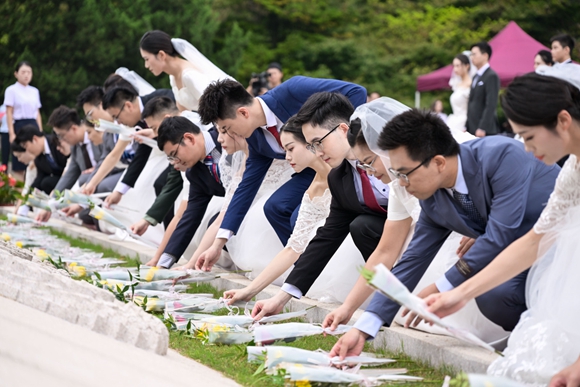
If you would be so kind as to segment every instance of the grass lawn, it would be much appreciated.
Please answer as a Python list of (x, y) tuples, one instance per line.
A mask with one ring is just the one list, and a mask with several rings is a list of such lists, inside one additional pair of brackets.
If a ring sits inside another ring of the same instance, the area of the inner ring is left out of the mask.
[[(204, 345), (199, 340), (188, 337), (182, 332), (172, 331), (170, 335), (169, 347), (184, 355), (214, 369), (233, 379), (244, 386), (261, 387), (276, 385), (271, 377), (264, 374), (253, 376), (259, 365), (247, 363), (246, 345)], [(403, 386), (441, 386), (445, 374), (453, 375), (451, 370), (442, 369), (436, 370), (426, 365), (411, 359), (403, 354), (396, 354), (385, 351), (375, 350), (367, 344), (364, 351), (376, 353), (381, 357), (388, 357), (398, 361), (381, 368), (407, 368), (408, 375), (424, 377), (424, 381), (396, 385)], [(123, 256), (110, 249), (105, 248), (87, 241), (73, 238), (61, 232), (50, 229), (51, 234), (67, 241), (73, 246), (103, 253), (105, 257), (121, 258), (127, 261), (124, 266), (138, 266), (141, 262), (136, 258)], [(339, 338), (331, 336), (311, 336), (298, 339), (289, 343), (276, 343), (276, 345), (285, 345), (310, 350), (320, 349), (329, 351)], [(187, 293), (213, 293), (217, 298), (224, 294), (208, 283), (192, 284)], [(223, 309), (215, 314), (227, 314), (227, 310)]]

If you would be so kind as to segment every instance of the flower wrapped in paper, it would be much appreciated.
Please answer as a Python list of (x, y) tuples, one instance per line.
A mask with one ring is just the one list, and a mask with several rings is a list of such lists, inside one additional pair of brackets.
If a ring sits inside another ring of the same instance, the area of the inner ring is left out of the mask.
[(475, 345), (477, 345), (492, 351), (496, 351), (493, 347), (486, 343), (470, 332), (465, 330), (453, 327), (434, 314), (428, 311), (428, 308), (424, 300), (413, 294), (382, 264), (380, 264), (374, 267), (375, 273), (363, 269), (362, 275), (367, 279), (369, 284), (383, 294), (399, 304), (438, 325), (446, 329), (453, 336)]
[(8, 214), (7, 215), (7, 221), (14, 224), (32, 223), (36, 223), (33, 219), (19, 215), (11, 213), (10, 213)]
[(265, 325), (257, 326), (254, 331), (255, 339), (256, 343), (262, 343), (291, 338), (308, 336), (321, 334), (340, 335), (346, 333), (352, 326), (340, 325), (333, 331), (327, 328), (323, 328), (317, 325), (306, 323), (282, 323), (284, 324)]
[[(137, 268), (115, 268), (110, 270), (103, 270), (97, 272), (100, 278), (103, 279), (110, 280), (108, 279), (114, 280), (129, 281), (133, 278), (136, 278), (137, 274)], [(128, 273), (131, 272), (131, 275)]]
[(68, 204), (79, 204), (87, 207), (91, 207), (102, 203), (102, 200), (94, 197), (77, 192), (72, 191), (68, 189), (64, 191), (63, 199), (63, 203)]
[(39, 199), (33, 196), (29, 196), (27, 200), (26, 204), (33, 207), (47, 211), (52, 211), (52, 209), (47, 201)]
[(156, 141), (150, 138), (140, 135), (138, 131), (133, 128), (123, 125), (100, 119), (99, 122), (98, 129), (96, 130), (117, 134), (124, 140), (128, 140), (132, 138), (138, 138), (139, 142), (153, 148), (157, 147)]
[(180, 278), (185, 276), (188, 274), (184, 271), (163, 269), (158, 267), (152, 267), (141, 265), (139, 271), (141, 280), (149, 282), (153, 281), (166, 280), (170, 280)]
[(123, 230), (127, 230), (128, 228), (106, 210), (100, 207), (95, 207), (90, 210), (89, 215), (98, 220), (102, 220), (114, 226)]
[(285, 363), (280, 363), (277, 368), (285, 370), (285, 377), (289, 380), (295, 382), (309, 382), (332, 383), (362, 383), (368, 380), (366, 377), (360, 374), (344, 371), (330, 367), (303, 365), (305, 364)]

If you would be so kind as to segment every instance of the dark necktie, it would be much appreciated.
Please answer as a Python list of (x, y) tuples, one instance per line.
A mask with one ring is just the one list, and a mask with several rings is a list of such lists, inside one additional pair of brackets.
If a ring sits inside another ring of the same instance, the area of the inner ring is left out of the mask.
[(279, 144), (281, 148), (282, 146), (279, 134), (276, 126), (271, 126), (266, 128), (275, 138), (278, 144)]
[(85, 164), (85, 169), (89, 169), (93, 167), (93, 164), (90, 158), (90, 156), (87, 149), (87, 145), (88, 144), (84, 143), (82, 144), (81, 145), (81, 149), (83, 156), (83, 157)]
[(468, 194), (463, 194), (453, 189), (452, 191), (454, 199), (458, 202), (465, 212), (469, 219), (478, 224), (481, 228), (485, 229), (486, 222), (480, 214)]
[(477, 85), (478, 80), (479, 82), (480, 77), (479, 73), (478, 75), (477, 73), (474, 77), (472, 84), (472, 88), (475, 88)]
[(363, 169), (357, 168), (361, 178), (361, 182), (363, 195), (363, 199), (366, 206), (372, 210), (379, 213), (388, 213), (384, 208), (380, 206), (376, 198), (369, 178), (367, 174)]
[(62, 170), (61, 169), (59, 167), (51, 156), (50, 154), (45, 154), (46, 160), (48, 161), (49, 165), (55, 174)]
[(212, 155), (213, 151), (204, 159), (204, 163), (208, 168), (210, 173), (217, 183), (220, 183), (220, 174), (219, 170), (218, 165), (219, 160), (215, 160), (213, 156)]

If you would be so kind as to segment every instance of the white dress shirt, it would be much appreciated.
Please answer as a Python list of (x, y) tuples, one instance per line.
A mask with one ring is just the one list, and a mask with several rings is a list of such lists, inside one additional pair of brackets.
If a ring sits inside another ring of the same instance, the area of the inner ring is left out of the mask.
[(97, 164), (97, 163), (95, 159), (91, 141), (90, 142), (89, 136), (87, 132), (85, 132), (83, 143), (84, 144), (86, 144), (86, 149), (90, 159), (93, 166), (94, 168)]
[[(368, 176), (377, 202), (382, 206), (387, 206), (390, 187), (389, 185), (384, 183), (373, 176)], [(365, 204), (363, 194), (361, 177), (356, 166), (356, 160), (347, 160), (353, 169), (353, 179), (357, 198), (360, 204)], [(295, 286), (288, 283), (284, 283), (281, 288), (282, 290), (298, 299), (303, 296), (302, 292)]]
[[(366, 311), (361, 316), (361, 318), (355, 323), (354, 327), (362, 332), (366, 333), (370, 338), (374, 338), (384, 324), (385, 323), (377, 314)], [(453, 199), (453, 190), (463, 194), (468, 194), (468, 189), (464, 178), (462, 168), (461, 159), (458, 155), (458, 165), (456, 181), (454, 187), (446, 190)], [(437, 289), (441, 292), (452, 290), (454, 287), (444, 275), (435, 282)]]
[(477, 86), (476, 81), (479, 82), (481, 78), (481, 77), (488, 68), (490, 68), (490, 64), (488, 63), (487, 63), (479, 69), (478, 70), (472, 82), (472, 88), (476, 87)]
[(4, 105), (13, 107), (13, 120), (28, 119), (37, 119), (38, 111), (42, 106), (38, 89), (30, 85), (25, 86), (18, 82), (8, 87), (5, 92)]

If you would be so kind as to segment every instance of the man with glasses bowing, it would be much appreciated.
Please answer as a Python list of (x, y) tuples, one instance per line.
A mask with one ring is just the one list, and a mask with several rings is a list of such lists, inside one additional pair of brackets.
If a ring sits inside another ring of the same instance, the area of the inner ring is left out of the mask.
[(257, 302), (251, 314), (257, 320), (267, 315), (279, 313), (292, 297), (299, 298), (306, 294), (350, 232), (350, 236), (366, 261), (377, 247), (381, 238), (387, 215), (389, 189), (388, 184), (372, 176), (367, 175), (366, 170), (373, 171), (372, 160), (367, 164), (358, 164), (348, 139), (352, 134), (348, 123), (355, 109), (345, 96), (335, 93), (320, 92), (315, 94), (305, 103), (296, 116), (295, 123), (302, 126), (303, 133), (309, 144), (309, 148), (333, 168), (328, 175), (328, 184), (332, 197), (329, 215), (324, 225), (317, 230), (316, 234), (298, 260), (278, 294), (270, 299)]
[[(233, 196), (213, 245), (199, 256), (197, 267), (207, 270), (217, 261), (224, 245), (238, 230), (259, 189), (273, 159), (285, 159), (285, 152), (280, 143), (279, 132), (283, 124), (302, 107), (311, 95), (321, 91), (332, 92), (346, 96), (355, 107), (366, 102), (366, 91), (362, 86), (337, 80), (321, 79), (298, 76), (290, 79), (259, 97), (252, 97), (239, 82), (231, 80), (220, 80), (207, 87), (200, 99), (198, 112), (203, 124), (215, 124), (219, 130), (246, 138), (249, 148), (249, 153), (243, 178)], [(296, 174), (273, 194), (264, 205), (264, 214), (284, 246), (293, 231), (292, 217), (297, 211), (305, 191), (311, 183), (315, 172), (309, 168)]]
[[(451, 290), (484, 268), (505, 248), (532, 228), (545, 206), (552, 191), (560, 168), (556, 166), (548, 166), (527, 153), (521, 143), (502, 136), (487, 137), (458, 144), (441, 119), (429, 112), (412, 109), (396, 116), (385, 126), (378, 140), (378, 148), (388, 151), (391, 164), (389, 171), (397, 177), (401, 186), (419, 199), (422, 210), (411, 242), (391, 272), (412, 292), (452, 230), (476, 240), (472, 247), (437, 281), (421, 290), (418, 296), (424, 298), (431, 294)], [(526, 271), (476, 299), (477, 305), (484, 316), (507, 331), (512, 331), (526, 307), (525, 286), (527, 275)], [(374, 338), (382, 326), (391, 324), (401, 306), (376, 292), (370, 305), (351, 330), (338, 341), (329, 355), (342, 357), (360, 354), (366, 339)], [(418, 323), (421, 319), (411, 314), (406, 324)]]
[[(179, 116), (165, 118), (159, 127), (157, 140), (158, 146), (168, 157), (169, 162), (177, 169), (186, 171), (186, 176), (190, 183), (187, 207), (166, 245), (157, 265), (161, 267), (169, 268), (182, 256), (191, 241), (203, 218), (209, 203), (214, 196), (224, 197), (225, 193), (221, 180), (218, 164), (222, 154), (221, 144), (217, 141), (218, 133), (214, 127), (204, 132), (187, 118)], [(169, 229), (165, 233), (172, 233)]]

